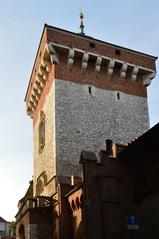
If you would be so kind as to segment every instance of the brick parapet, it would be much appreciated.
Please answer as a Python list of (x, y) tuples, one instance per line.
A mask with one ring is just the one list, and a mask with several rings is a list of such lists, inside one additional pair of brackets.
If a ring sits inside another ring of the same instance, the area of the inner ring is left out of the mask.
[(112, 76), (110, 78), (106, 73), (106, 67), (101, 67), (101, 71), (99, 72), (95, 72), (94, 68), (94, 64), (89, 64), (88, 62), (88, 66), (86, 70), (82, 70), (81, 65), (81, 58), (76, 58), (75, 61), (74, 65), (70, 67), (68, 67), (67, 62), (67, 55), (63, 53), (59, 54), (60, 62), (60, 64), (55, 66), (55, 77), (56, 79), (60, 79), (83, 85), (92, 85), (97, 87), (101, 89), (113, 90), (119, 91), (130, 94), (140, 96), (147, 97), (147, 92), (146, 88), (143, 84), (142, 77), (143, 76), (139, 75), (137, 80), (133, 83), (130, 77), (132, 71), (128, 71), (127, 74), (126, 79), (122, 81), (122, 80), (119, 79), (119, 70), (121, 69), (115, 69), (115, 70)]
[[(155, 74), (155, 57), (138, 52), (88, 37), (83, 37), (77, 34), (52, 27), (46, 25), (43, 32), (37, 54), (32, 72), (31, 77), (27, 91), (26, 98), (27, 111), (29, 115), (34, 118), (32, 115), (36, 108), (41, 107), (47, 91), (48, 93), (48, 84), (44, 76), (40, 72), (45, 70), (45, 74), (49, 75), (49, 79), (53, 78), (61, 79), (81, 84), (93, 85), (101, 89), (116, 90), (123, 91), (123, 92), (139, 96), (146, 96), (146, 86), (149, 85), (151, 80)], [(86, 64), (88, 65), (85, 70), (81, 68), (82, 60), (82, 56), (84, 53), (95, 54), (94, 59), (90, 58)], [(52, 56), (57, 58), (56, 51), (52, 45), (51, 53), (48, 47), (49, 43), (64, 47), (64, 51), (57, 49), (57, 54), (59, 57), (59, 64), (55, 65)], [(68, 66), (68, 55), (69, 49), (76, 49), (75, 59), (73, 59), (74, 63), (70, 66)], [(108, 61), (115, 60), (114, 72), (111, 76), (107, 73)], [(55, 69), (51, 71), (43, 68), (43, 62), (48, 60), (48, 64), (53, 64), (51, 68)], [(107, 58), (100, 63), (100, 59), (101, 55)], [(125, 75), (124, 80), (120, 79), (121, 72)], [(42, 92), (43, 96), (39, 92), (38, 95), (35, 91)], [(146, 78), (144, 81), (143, 77), (143, 73)], [(99, 61), (97, 64), (97, 58), (99, 56)], [(55, 75), (52, 75), (53, 71), (55, 71)], [(41, 78), (43, 82), (39, 82)], [(124, 65), (126, 62), (126, 69)], [(37, 107), (37, 100), (39, 106)], [(152, 76), (148, 76), (152, 73)]]
[[(83, 37), (77, 34), (66, 31), (55, 29), (57, 28), (48, 27), (47, 30), (47, 37), (48, 41), (53, 42), (70, 47), (71, 48), (77, 48), (81, 49), (85, 51), (90, 51), (96, 53), (96, 54), (105, 55), (111, 58), (116, 58), (121, 60), (125, 62), (128, 62), (133, 64), (138, 65), (151, 69), (155, 70), (155, 65), (154, 61), (155, 57), (144, 54), (139, 52), (124, 48), (120, 46), (115, 45), (97, 40), (88, 36)], [(121, 50), (120, 55), (116, 55), (116, 50)], [(96, 46), (92, 47), (90, 47), (94, 44)]]

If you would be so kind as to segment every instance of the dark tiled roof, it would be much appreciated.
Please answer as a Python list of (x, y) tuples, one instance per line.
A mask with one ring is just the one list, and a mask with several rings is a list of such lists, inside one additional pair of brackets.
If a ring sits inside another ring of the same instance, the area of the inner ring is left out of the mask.
[(0, 222), (8, 222), (6, 220), (1, 217), (0, 218)]
[(128, 144), (128, 147), (121, 151), (118, 156), (125, 157), (123, 156), (129, 157), (133, 157), (138, 154), (141, 155), (146, 155), (144, 156), (151, 154), (158, 155), (159, 142), (158, 138), (159, 132), (159, 123), (158, 123), (134, 141), (132, 143)]

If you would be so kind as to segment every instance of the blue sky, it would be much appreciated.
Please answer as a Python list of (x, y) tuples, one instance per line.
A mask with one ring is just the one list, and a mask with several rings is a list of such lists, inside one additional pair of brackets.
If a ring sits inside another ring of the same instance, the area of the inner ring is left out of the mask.
[[(53, 0), (20, 0), (6, 0), (1, 2), (0, 7), (0, 77), (1, 87), (0, 102), (1, 106), (0, 129), (0, 161), (1, 165), (0, 170), (0, 186), (1, 190), (0, 203), (0, 216), (8, 220), (12, 220), (17, 212), (17, 204), (19, 199), (24, 196), (26, 190), (32, 177), (33, 154), (32, 143), (32, 121), (26, 116), (24, 99), (31, 72), (41, 35), (44, 23), (75, 32), (79, 32), (79, 23), (80, 1), (85, 15), (84, 25), (85, 23), (85, 31), (87, 35), (109, 42), (136, 50), (156, 56), (159, 56), (159, 13), (158, 15), (159, 4), (159, 0), (124, 0), (120, 1), (114, 0), (109, 1), (103, 0), (98, 1), (80, 0), (57, 1)], [(148, 89), (148, 94), (151, 127), (159, 121), (159, 78), (158, 74)], [(159, 66), (157, 61), (157, 71)]]

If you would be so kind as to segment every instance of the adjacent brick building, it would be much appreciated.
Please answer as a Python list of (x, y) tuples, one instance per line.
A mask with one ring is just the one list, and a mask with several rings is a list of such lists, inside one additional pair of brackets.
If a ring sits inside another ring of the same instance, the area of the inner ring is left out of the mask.
[[(25, 99), (27, 113), (33, 120), (34, 168), (33, 182), (25, 196), (19, 203), (19, 211), (17, 215), (17, 238), (26, 238), (31, 239), (38, 238), (87, 238), (86, 236), (82, 218), (90, 215), (84, 212), (91, 206), (86, 200), (87, 209), (81, 210), (84, 191), (85, 187), (81, 186), (82, 168), (79, 162), (80, 155), (82, 150), (93, 151), (97, 156), (100, 149), (105, 147), (105, 139), (110, 138), (117, 144), (124, 144), (138, 137), (149, 129), (149, 122), (146, 87), (150, 84), (156, 73), (155, 64), (156, 57), (121, 47), (86, 36), (74, 33), (50, 26), (45, 25), (42, 35), (32, 72)], [(114, 180), (109, 181), (112, 188), (109, 193), (110, 200), (118, 200), (118, 195), (115, 196)], [(105, 191), (105, 179), (100, 179)], [(97, 196), (99, 196), (97, 188), (93, 187)], [(101, 236), (98, 227), (97, 239)], [(114, 173), (114, 168), (110, 168), (110, 174)], [(111, 234), (111, 229), (103, 233)], [(130, 170), (122, 172), (129, 175)], [(117, 162), (118, 171), (122, 170)], [(83, 182), (87, 182), (87, 178), (84, 176)], [(70, 183), (73, 177), (75, 182)], [(96, 172), (96, 167), (92, 170)], [(103, 193), (100, 197), (105, 197)], [(71, 197), (76, 197), (75, 201)], [(110, 210), (107, 214), (112, 214)], [(72, 199), (75, 203), (71, 204)]]
[(67, 194), (66, 197), (68, 199), (72, 212), (74, 233), (75, 237), (72, 238), (84, 238), (103, 239), (107, 238), (114, 239), (127, 239), (131, 238), (140, 239), (150, 238), (155, 239), (159, 237), (159, 229), (158, 225), (159, 217), (159, 206), (158, 202), (159, 198), (159, 170), (158, 150), (159, 144), (156, 139), (159, 132), (159, 123), (155, 126), (129, 145), (123, 147), (113, 144), (111, 140), (107, 140), (107, 146), (105, 150), (101, 150), (99, 159), (96, 156), (94, 152), (82, 151), (80, 162), (82, 164), (83, 178), (83, 183)]

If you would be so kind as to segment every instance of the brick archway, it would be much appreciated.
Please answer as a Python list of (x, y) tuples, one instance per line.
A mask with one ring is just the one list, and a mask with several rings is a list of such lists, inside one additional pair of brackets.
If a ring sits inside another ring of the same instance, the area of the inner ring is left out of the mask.
[(18, 235), (19, 233), (19, 239), (25, 239), (26, 238), (25, 235), (25, 228), (23, 224), (21, 224), (19, 230)]

